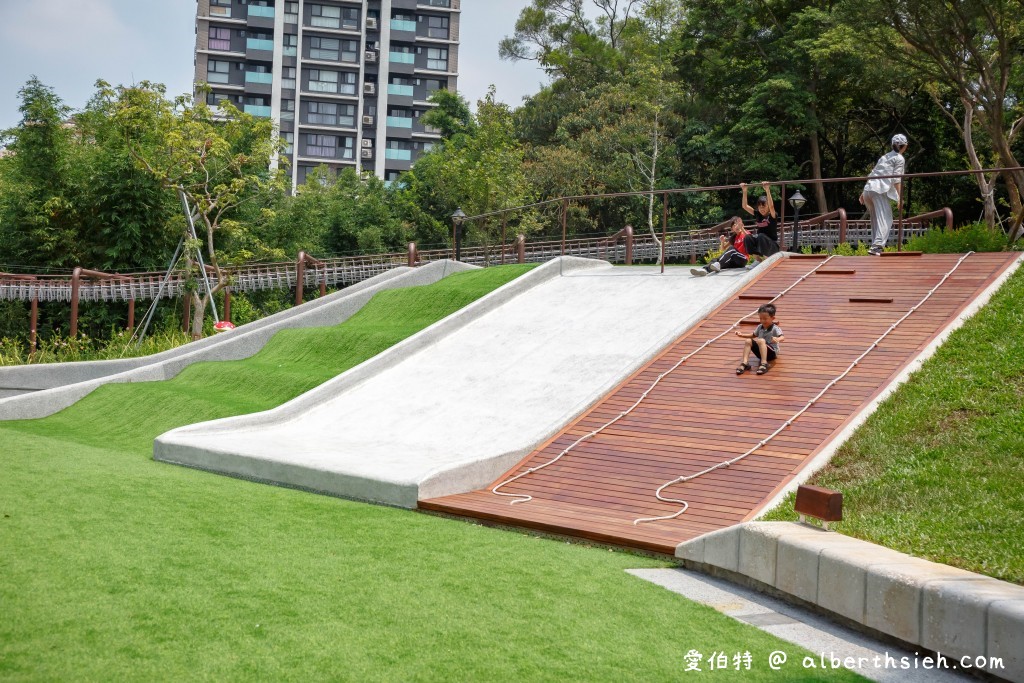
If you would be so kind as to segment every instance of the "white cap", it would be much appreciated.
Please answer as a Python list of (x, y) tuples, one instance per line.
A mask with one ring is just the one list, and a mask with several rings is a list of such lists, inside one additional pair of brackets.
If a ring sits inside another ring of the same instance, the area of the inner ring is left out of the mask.
[(902, 134), (896, 134), (892, 139), (892, 145), (895, 147), (899, 147), (904, 146), (908, 144), (908, 140), (906, 136)]

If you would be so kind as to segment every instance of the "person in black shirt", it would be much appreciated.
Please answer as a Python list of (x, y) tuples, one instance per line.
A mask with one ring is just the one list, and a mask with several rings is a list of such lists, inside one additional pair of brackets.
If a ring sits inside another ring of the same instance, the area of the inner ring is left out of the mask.
[(751, 233), (746, 239), (747, 252), (756, 260), (760, 261), (776, 253), (780, 250), (778, 243), (778, 221), (768, 182), (762, 182), (766, 194), (758, 199), (756, 210), (748, 204), (747, 186), (744, 182), (740, 186), (742, 190), (742, 208), (754, 216), (756, 233)]

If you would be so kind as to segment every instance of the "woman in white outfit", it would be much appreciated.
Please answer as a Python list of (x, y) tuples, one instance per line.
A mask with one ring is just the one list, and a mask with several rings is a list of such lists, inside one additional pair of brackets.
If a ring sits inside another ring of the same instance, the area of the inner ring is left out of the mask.
[[(872, 245), (868, 252), (876, 256), (881, 255), (887, 242), (892, 226), (892, 207), (890, 201), (896, 201), (902, 208), (902, 187), (900, 177), (905, 173), (905, 161), (903, 154), (907, 149), (908, 141), (905, 135), (897, 134), (892, 139), (892, 150), (881, 157), (869, 175), (869, 179), (859, 199), (860, 203), (866, 206), (870, 216), (872, 232)], [(897, 176), (887, 178), (881, 176)]]

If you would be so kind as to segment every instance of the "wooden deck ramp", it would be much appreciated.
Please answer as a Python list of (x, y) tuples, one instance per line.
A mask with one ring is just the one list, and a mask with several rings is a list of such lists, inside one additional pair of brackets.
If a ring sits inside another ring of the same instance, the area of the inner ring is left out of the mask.
[[(947, 324), (1013, 263), (1018, 254), (973, 254), (966, 259), (934, 294), (813, 406), (774, 439), (738, 463), (665, 490), (664, 496), (686, 500), (690, 508), (676, 519), (634, 525), (636, 518), (673, 514), (682, 506), (656, 500), (658, 486), (745, 453), (791, 418), (927, 294), (958, 262), (960, 255), (893, 255), (882, 257), (835, 257), (822, 266), (822, 256), (782, 259), (734, 297), (491, 486), (551, 460), (579, 438), (605, 424), (633, 405), (663, 372), (744, 317), (756, 322), (756, 307), (789, 287), (814, 268), (819, 269), (776, 302), (778, 321), (786, 336), (779, 362), (766, 376), (734, 375), (743, 342), (731, 333), (692, 356), (658, 384), (633, 412), (593, 438), (579, 444), (555, 463), (521, 478), (500, 490), (534, 497), (517, 505), (487, 489), (420, 501), (424, 509), (669, 554), (682, 541), (747, 520), (816, 455), (858, 411), (877, 396)], [(747, 321), (737, 329), (753, 329)]]

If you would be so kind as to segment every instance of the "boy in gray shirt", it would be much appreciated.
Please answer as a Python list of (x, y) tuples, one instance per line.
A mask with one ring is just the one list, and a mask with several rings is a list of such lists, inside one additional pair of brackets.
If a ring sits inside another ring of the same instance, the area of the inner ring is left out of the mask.
[(744, 347), (741, 364), (736, 367), (736, 374), (740, 375), (748, 370), (748, 363), (751, 352), (761, 361), (755, 373), (761, 375), (765, 374), (771, 367), (770, 363), (776, 359), (780, 351), (779, 342), (784, 341), (783, 331), (775, 322), (776, 307), (769, 303), (758, 307), (759, 324), (752, 333), (736, 332), (737, 336), (751, 340)]

